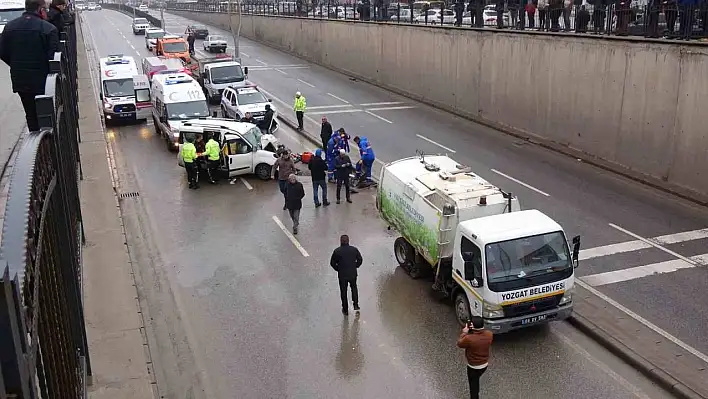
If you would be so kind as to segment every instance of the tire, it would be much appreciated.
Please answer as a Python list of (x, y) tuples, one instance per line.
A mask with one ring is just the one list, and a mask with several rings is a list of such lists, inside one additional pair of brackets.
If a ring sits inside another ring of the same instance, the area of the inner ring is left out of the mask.
[(415, 262), (415, 250), (410, 243), (402, 237), (398, 237), (394, 243), (394, 254), (397, 261), (402, 268), (408, 272), (411, 264)]
[(266, 180), (270, 180), (271, 174), (271, 166), (263, 163), (258, 165), (257, 165), (255, 169), (255, 175), (260, 179), (266, 181)]
[(170, 152), (175, 152), (175, 148), (172, 143), (172, 142), (169, 137), (166, 137), (165, 139), (167, 150)]
[(465, 326), (471, 318), (471, 311), (470, 307), (469, 302), (465, 293), (463, 290), (457, 290), (459, 291), (455, 294), (454, 305), (456, 316), (456, 318), (460, 326)]

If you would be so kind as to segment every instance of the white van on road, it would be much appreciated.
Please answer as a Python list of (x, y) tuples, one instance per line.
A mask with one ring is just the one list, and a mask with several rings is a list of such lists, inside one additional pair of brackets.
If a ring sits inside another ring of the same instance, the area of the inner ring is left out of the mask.
[(133, 81), (134, 76), (139, 74), (135, 60), (131, 57), (119, 54), (100, 59), (100, 71), (101, 87), (100, 98), (102, 102), (102, 107), (106, 123), (118, 120), (135, 120), (136, 116), (135, 93)]

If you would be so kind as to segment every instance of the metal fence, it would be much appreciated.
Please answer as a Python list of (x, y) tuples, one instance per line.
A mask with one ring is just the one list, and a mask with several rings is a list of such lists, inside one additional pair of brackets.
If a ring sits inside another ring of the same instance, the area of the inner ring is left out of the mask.
[[(353, 20), (453, 27), (468, 28), (495, 28), (502, 29), (584, 33), (602, 35), (635, 36), (686, 40), (708, 38), (708, 0), (649, 0), (648, 4), (632, 4), (631, 0), (593, 0), (589, 1), (541, 0), (540, 5), (538, 0), (510, 0), (488, 3), (468, 0), (460, 3), (450, 2), (418, 2), (413, 4), (413, 10), (408, 3), (361, 2), (345, 3), (335, 0), (317, 2), (252, 0), (240, 3), (242, 14), (283, 16), (322, 19)], [(181, 3), (167, 2), (167, 9), (203, 12), (227, 12), (228, 1), (214, 2)], [(428, 3), (441, 8), (426, 8)]]
[(43, 94), (35, 97), (41, 131), (27, 134), (17, 152), (9, 183), (0, 253), (0, 398), (86, 398), (86, 382), (91, 373), (84, 322), (81, 283), (81, 252), (83, 237), (78, 181), (82, 177), (79, 153), (77, 54), (75, 25), (71, 25), (62, 34), (61, 49), (50, 62), (50, 71)]

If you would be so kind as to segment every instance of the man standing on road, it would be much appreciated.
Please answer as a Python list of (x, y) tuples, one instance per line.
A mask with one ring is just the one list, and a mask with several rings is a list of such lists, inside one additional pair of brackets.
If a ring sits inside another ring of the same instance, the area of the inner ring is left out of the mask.
[(286, 206), (293, 224), (293, 234), (298, 235), (299, 219), (300, 211), (302, 207), (302, 199), (305, 195), (303, 185), (297, 179), (296, 174), (290, 174), (287, 181), (285, 195)]
[(348, 203), (352, 203), (350, 196), (350, 190), (349, 175), (352, 168), (351, 160), (344, 149), (340, 149), (339, 157), (338, 155), (335, 160), (336, 176), (336, 183), (337, 187), (336, 192), (336, 203), (340, 205), (340, 196), (342, 185), (344, 185), (345, 189), (346, 200)]
[(363, 259), (359, 251), (356, 247), (349, 245), (349, 238), (347, 234), (340, 237), (340, 247), (336, 248), (331, 255), (330, 265), (338, 274), (342, 311), (343, 315), (348, 315), (348, 308), (347, 287), (351, 286), (353, 307), (356, 312), (360, 311), (358, 298), (357, 275), (357, 269), (363, 264)]
[(287, 210), (287, 203), (286, 190), (288, 181), (287, 180), (289, 175), (295, 174), (296, 169), (293, 161), (288, 150), (285, 150), (281, 155), (281, 156), (275, 163), (273, 167), (273, 173), (277, 172), (278, 176), (278, 180), (279, 188), (284, 197), (284, 203), (283, 210)]
[(196, 36), (194, 31), (190, 26), (187, 30), (187, 40), (189, 47), (189, 51), (190, 55), (194, 55), (195, 54), (195, 50), (194, 46), (196, 38)]
[[(311, 176), (313, 185), (313, 194), (315, 207), (317, 208), (322, 205), (326, 206), (330, 205), (327, 198), (327, 183), (326, 179), (327, 165), (325, 161), (321, 158), (322, 153), (322, 149), (317, 149), (314, 156), (309, 162), (308, 167), (311, 172)], [(322, 188), (322, 193), (323, 203), (319, 202), (318, 192), (320, 187)]]
[(59, 35), (56, 27), (45, 20), (46, 16), (44, 8), (45, 4), (44, 0), (25, 0), (25, 12), (19, 17), (7, 23), (0, 38), (0, 57), (10, 68), (11, 79), (14, 92), (19, 94), (26, 115), (26, 119), (29, 131), (39, 131), (39, 126), (35, 101), (35, 96), (44, 93), (46, 78), (49, 73), (49, 61), (59, 49)]
[(207, 157), (207, 170), (210, 184), (216, 184), (216, 172), (218, 168), (220, 159), (220, 148), (218, 142), (214, 140), (211, 134), (207, 133), (208, 140), (205, 146), (205, 153)]
[(199, 189), (197, 178), (197, 167), (196, 160), (198, 155), (197, 152), (196, 147), (193, 142), (194, 139), (191, 137), (187, 137), (185, 142), (182, 147), (181, 152), (182, 159), (184, 163), (187, 175), (189, 185), (189, 189)]
[(333, 132), (333, 129), (326, 116), (322, 116), (322, 124), (320, 136), (322, 143), (322, 149), (327, 152), (327, 145), (330, 139)]
[(470, 399), (479, 399), (480, 379), (487, 369), (490, 352), (490, 348), (493, 338), (493, 334), (489, 331), (484, 329), (484, 323), (482, 318), (478, 316), (473, 316), (467, 326), (464, 327), (460, 336), (457, 342), (458, 347), (465, 349), (465, 355), (467, 363), (467, 372), (470, 389)]
[(303, 131), (304, 127), (304, 114), (306, 110), (306, 100), (304, 96), (303, 97), (299, 91), (295, 93), (294, 110), (295, 111), (298, 124), (298, 131)]

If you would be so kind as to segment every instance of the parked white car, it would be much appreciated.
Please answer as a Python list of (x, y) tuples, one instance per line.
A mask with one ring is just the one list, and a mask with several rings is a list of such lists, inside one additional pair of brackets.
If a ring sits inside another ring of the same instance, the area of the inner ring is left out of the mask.
[(139, 11), (147, 13), (148, 11), (149, 13), (149, 9), (148, 6), (143, 4), (144, 5), (140, 5), (138, 8)]
[(440, 24), (441, 20), (442, 20), (444, 24), (450, 24), (454, 23), (455, 17), (455, 13), (451, 10), (447, 9), (443, 10), (437, 9), (430, 9), (424, 14), (422, 14), (415, 17), (414, 21), (418, 23), (426, 23), (426, 17), (427, 19), (427, 24)]
[(396, 14), (392, 15), (390, 18), (391, 21), (404, 22), (411, 22), (412, 19), (411, 14), (411, 10), (402, 8), (400, 10), (400, 16), (398, 10), (396, 10)]
[(203, 42), (203, 47), (205, 51), (210, 52), (226, 52), (227, 45), (227, 41), (224, 36), (216, 35), (209, 35)]

